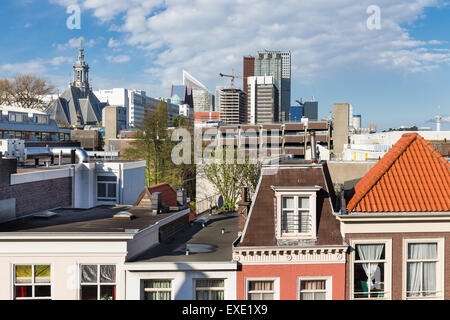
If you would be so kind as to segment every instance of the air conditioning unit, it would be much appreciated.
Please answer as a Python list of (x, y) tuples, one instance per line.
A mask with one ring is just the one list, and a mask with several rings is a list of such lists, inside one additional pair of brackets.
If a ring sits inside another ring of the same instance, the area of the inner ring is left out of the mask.
[(3, 155), (4, 158), (15, 158), (24, 159), (25, 157), (25, 144), (24, 140), (14, 139), (0, 139), (0, 151)]

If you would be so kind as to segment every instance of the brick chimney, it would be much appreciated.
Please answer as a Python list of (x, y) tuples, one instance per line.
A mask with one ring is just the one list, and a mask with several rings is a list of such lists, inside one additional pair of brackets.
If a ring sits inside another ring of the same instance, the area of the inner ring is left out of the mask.
[(245, 226), (245, 225), (250, 208), (251, 202), (249, 199), (248, 194), (248, 187), (242, 187), (241, 190), (241, 201), (238, 202), (238, 235), (241, 235)]

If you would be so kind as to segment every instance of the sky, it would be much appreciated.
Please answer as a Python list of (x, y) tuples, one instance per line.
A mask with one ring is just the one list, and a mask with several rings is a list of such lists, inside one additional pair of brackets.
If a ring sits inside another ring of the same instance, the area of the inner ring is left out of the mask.
[[(85, 58), (90, 67), (90, 80), (94, 90), (121, 87), (146, 91), (151, 97), (169, 97), (171, 84), (181, 84), (183, 68), (206, 85), (213, 92), (217, 85), (229, 85), (229, 78), (219, 78), (219, 72), (230, 74), (233, 69), (242, 76), (242, 57), (265, 50), (291, 50), (292, 62), (291, 106), (298, 98), (309, 99), (313, 96), (319, 103), (319, 117), (329, 116), (334, 102), (350, 102), (354, 107), (355, 114), (361, 114), (363, 128), (374, 122), (378, 130), (415, 125), (435, 128), (435, 118), (439, 111), (442, 116), (442, 130), (450, 130), (450, 2), (441, 0), (283, 0), (275, 2), (271, 0), (17, 0), (0, 2), (0, 24), (3, 32), (0, 38), (0, 78), (10, 78), (19, 73), (32, 73), (47, 79), (62, 91), (72, 78), (72, 64), (77, 57), (80, 38), (84, 40)], [(235, 83), (242, 85), (239, 79)]]

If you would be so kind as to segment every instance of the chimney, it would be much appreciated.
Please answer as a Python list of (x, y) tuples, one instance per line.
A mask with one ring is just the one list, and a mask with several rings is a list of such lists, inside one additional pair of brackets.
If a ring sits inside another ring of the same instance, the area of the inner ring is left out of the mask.
[(311, 159), (312, 163), (317, 163), (318, 161), (317, 153), (316, 138), (315, 131), (311, 131), (310, 135), (311, 143)]
[(177, 202), (178, 202), (180, 206), (186, 206), (187, 202), (187, 200), (186, 189), (182, 188), (180, 188), (177, 192)]
[(158, 214), (162, 212), (162, 193), (160, 192), (156, 192), (152, 193), (152, 213), (154, 214)]
[(248, 187), (242, 187), (241, 190), (241, 201), (238, 202), (238, 235), (241, 235), (245, 226), (245, 225), (250, 208), (251, 204), (251, 202), (248, 198)]

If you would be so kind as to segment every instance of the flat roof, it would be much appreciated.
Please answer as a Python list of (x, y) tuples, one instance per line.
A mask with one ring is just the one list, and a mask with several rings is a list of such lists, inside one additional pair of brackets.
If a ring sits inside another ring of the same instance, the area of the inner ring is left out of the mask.
[[(155, 247), (148, 250), (132, 261), (134, 262), (204, 262), (227, 261), (232, 261), (232, 244), (237, 239), (238, 233), (238, 216), (236, 212), (231, 213), (225, 213), (209, 215), (210, 214), (204, 214), (200, 216), (189, 225)], [(209, 219), (204, 228), (200, 219), (205, 219)], [(190, 250), (189, 255), (186, 255), (186, 245)], [(222, 234), (222, 227), (226, 231)]]
[[(153, 215), (150, 208), (126, 206), (110, 206), (104, 205), (88, 209), (56, 209), (51, 211), (57, 213), (55, 216), (44, 218), (31, 215), (11, 221), (0, 223), (0, 233), (11, 232), (28, 232), (51, 233), (71, 233), (75, 232), (110, 233), (120, 233), (125, 232), (125, 229), (133, 229), (142, 230), (153, 225), (157, 222), (178, 212), (180, 210)], [(114, 219), (111, 217), (121, 211), (126, 211), (132, 213), (135, 218), (130, 220)]]

